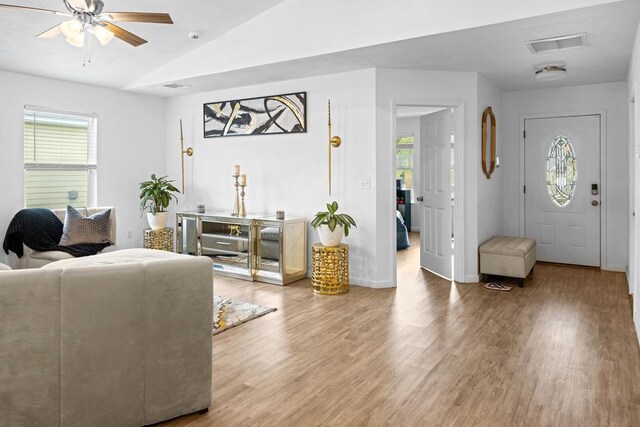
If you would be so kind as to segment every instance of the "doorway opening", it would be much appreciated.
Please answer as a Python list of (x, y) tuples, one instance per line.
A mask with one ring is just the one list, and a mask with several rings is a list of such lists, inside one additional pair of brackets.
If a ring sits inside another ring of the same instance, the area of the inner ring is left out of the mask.
[(395, 241), (397, 282), (401, 283), (405, 279), (411, 280), (412, 275), (424, 269), (446, 279), (463, 281), (463, 263), (457, 271), (455, 263), (463, 259), (456, 256), (463, 251), (455, 243), (459, 236), (457, 224), (461, 224), (461, 212), (457, 201), (456, 182), (462, 182), (455, 164), (459, 164), (462, 150), (458, 149), (460, 137), (459, 127), (461, 110), (458, 105), (436, 104), (406, 104), (399, 102), (395, 104), (394, 125), (394, 185), (396, 200), (394, 218), (396, 225), (396, 237)]

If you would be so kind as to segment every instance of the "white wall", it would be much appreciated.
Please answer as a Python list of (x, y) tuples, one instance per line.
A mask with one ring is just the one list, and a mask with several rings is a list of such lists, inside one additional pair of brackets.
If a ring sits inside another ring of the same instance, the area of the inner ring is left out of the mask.
[[(503, 235), (503, 171), (501, 167), (497, 167), (489, 179), (484, 175), (481, 165), (477, 168), (478, 192), (478, 241), (480, 245), (493, 237)], [(497, 157), (501, 157), (503, 144), (502, 132), (503, 122), (503, 108), (502, 91), (491, 82), (481, 75), (478, 75), (478, 108), (477, 117), (478, 147), (481, 148), (482, 126), (482, 114), (487, 107), (491, 107), (496, 119), (496, 149)], [(490, 146), (490, 135), (487, 135), (487, 159), (490, 160), (489, 150)], [(479, 150), (477, 162), (480, 163), (481, 150)]]
[[(398, 136), (403, 135), (414, 135), (414, 150), (413, 179), (413, 188), (412, 193), (414, 200), (420, 193), (420, 179), (421, 173), (420, 166), (420, 117), (413, 117), (409, 118), (398, 118), (396, 122), (396, 133)], [(421, 212), (417, 203), (411, 203), (411, 231), (420, 231), (420, 218)]]
[[(395, 117), (392, 110), (392, 100), (416, 99), (437, 105), (438, 101), (452, 104), (463, 103), (465, 140), (461, 141), (465, 158), (465, 247), (464, 281), (477, 281), (478, 207), (479, 133), (477, 73), (371, 69), (366, 70), (223, 90), (174, 98), (168, 101), (167, 120), (168, 143), (167, 147), (168, 171), (171, 176), (179, 176), (180, 167), (178, 126), (180, 117), (184, 120), (185, 144), (194, 146), (195, 156), (187, 161), (186, 195), (180, 203), (179, 209), (193, 209), (198, 204), (205, 204), (209, 210), (226, 212), (232, 209), (234, 190), (230, 173), (234, 164), (239, 164), (248, 177), (247, 202), (249, 212), (273, 214), (278, 209), (284, 209), (288, 215), (310, 218), (328, 201), (336, 199), (343, 208), (354, 216), (359, 226), (347, 240), (351, 248), (351, 279), (353, 283), (374, 287), (387, 287), (396, 285), (394, 234), (395, 188), (394, 182), (395, 136), (393, 132)], [(299, 91), (308, 91), (308, 134), (254, 136), (212, 139), (203, 139), (202, 103), (225, 99), (233, 99)], [(344, 144), (334, 152), (334, 196), (327, 195), (326, 100), (332, 98), (334, 132), (343, 138)], [(495, 87), (483, 81), (483, 95), (492, 104), (496, 98)], [(498, 202), (488, 216), (501, 216), (501, 207)], [(371, 190), (361, 189), (361, 181), (371, 179)], [(318, 241), (315, 232), (309, 227), (310, 242)]]
[[(2, 201), (0, 205), (0, 232), (3, 238), (8, 225), (14, 214), (24, 207), (23, 134), (23, 109), (26, 104), (67, 111), (94, 112), (98, 113), (98, 163), (97, 202), (99, 206), (115, 206), (117, 210), (118, 247), (142, 247), (142, 230), (148, 227), (145, 220), (139, 214), (138, 183), (152, 173), (164, 173), (166, 166), (165, 141), (165, 99), (126, 93), (120, 91), (0, 71), (0, 90), (2, 101), (2, 109), (0, 113), (0, 128), (2, 132), (0, 139), (0, 180), (3, 184)], [(6, 257), (2, 251), (0, 262), (15, 264), (16, 256)], [(132, 231), (133, 239), (126, 239), (126, 231)]]
[(392, 130), (395, 119), (392, 109), (394, 100), (405, 106), (402, 101), (412, 100), (427, 101), (424, 105), (438, 105), (438, 101), (446, 103), (463, 103), (464, 115), (464, 138), (463, 142), (465, 179), (464, 211), (465, 215), (464, 226), (465, 230), (464, 249), (465, 254), (464, 267), (464, 277), (457, 277), (456, 280), (473, 282), (478, 280), (478, 258), (477, 254), (478, 242), (478, 183), (479, 151), (477, 141), (479, 133), (477, 129), (478, 119), (478, 73), (378, 69), (376, 73), (376, 165), (378, 202), (377, 207), (376, 243), (378, 256), (377, 277), (383, 284), (392, 285), (396, 283), (396, 272), (393, 268), (396, 250), (393, 246), (395, 230), (392, 214), (395, 208), (393, 196), (396, 186), (392, 186), (394, 146), (392, 142), (393, 134)]
[(638, 227), (638, 220), (640, 214), (640, 94), (640, 27), (639, 25), (631, 60), (626, 90), (628, 101), (635, 95), (635, 105), (629, 109), (629, 131), (628, 150), (630, 170), (630, 175), (634, 180), (633, 190), (630, 209), (636, 212), (636, 217), (630, 216), (629, 222), (631, 231), (630, 236), (631, 245), (636, 251), (630, 251), (634, 256), (629, 258), (629, 292), (634, 294), (633, 317), (637, 333), (640, 341), (640, 285), (638, 281), (639, 259), (638, 248), (640, 241), (640, 227)]
[(505, 234), (518, 236), (520, 232), (520, 200), (522, 185), (520, 181), (520, 119), (522, 115), (553, 113), (563, 113), (600, 110), (606, 110), (606, 124), (606, 187), (602, 190), (606, 197), (606, 203), (601, 207), (606, 210), (607, 220), (603, 234), (606, 252), (602, 268), (625, 272), (627, 264), (628, 218), (628, 148), (626, 144), (627, 138), (627, 87), (625, 83), (602, 84), (505, 93), (503, 99), (504, 118), (503, 123), (503, 146), (502, 167), (504, 175), (504, 228)]
[[(205, 204), (208, 210), (229, 212), (233, 209), (234, 189), (231, 175), (234, 164), (240, 164), (242, 173), (247, 173), (246, 205), (249, 212), (274, 215), (276, 210), (285, 210), (287, 216), (303, 217), (310, 221), (317, 210), (325, 210), (325, 203), (334, 200), (338, 201), (341, 210), (352, 215), (359, 225), (346, 240), (350, 247), (350, 270), (352, 284), (377, 286), (376, 262), (377, 258), (376, 245), (375, 111), (375, 69), (217, 91), (174, 98), (168, 101), (166, 132), (168, 136), (167, 153), (169, 175), (178, 177), (180, 173), (179, 140), (179, 118), (185, 122), (185, 143), (194, 147), (195, 155), (187, 161), (186, 196), (178, 206), (182, 210), (195, 208), (197, 204)], [(245, 136), (203, 139), (202, 103), (222, 100), (262, 96), (306, 90), (308, 96), (307, 107), (308, 132), (304, 134)], [(328, 196), (327, 123), (327, 101), (330, 97), (332, 108), (333, 134), (342, 137), (343, 144), (333, 151), (333, 196)], [(317, 233), (308, 226), (310, 242), (318, 242)], [(371, 189), (361, 189), (362, 179), (371, 179)]]

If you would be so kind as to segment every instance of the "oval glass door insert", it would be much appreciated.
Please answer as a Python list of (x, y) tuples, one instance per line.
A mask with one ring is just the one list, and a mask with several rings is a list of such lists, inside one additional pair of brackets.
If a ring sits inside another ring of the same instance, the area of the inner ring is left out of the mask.
[(569, 204), (574, 194), (577, 176), (576, 161), (575, 153), (572, 145), (566, 137), (562, 136), (558, 136), (552, 143), (548, 155), (546, 165), (546, 180), (548, 193), (555, 205), (559, 207), (564, 207)]

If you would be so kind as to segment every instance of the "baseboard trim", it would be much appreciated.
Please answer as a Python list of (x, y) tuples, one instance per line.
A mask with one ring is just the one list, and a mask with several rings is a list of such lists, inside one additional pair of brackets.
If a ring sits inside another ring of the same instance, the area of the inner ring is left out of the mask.
[[(394, 288), (397, 286), (395, 282), (391, 281), (376, 281), (350, 276), (350, 285), (359, 286), (376, 289)], [(311, 279), (311, 270), (308, 270), (306, 277)]]
[(627, 273), (627, 277), (628, 279), (628, 274), (626, 266), (607, 265), (601, 267), (602, 270), (616, 272), (622, 272)]
[(476, 283), (480, 281), (480, 276), (478, 275), (466, 275), (464, 281), (464, 283)]
[(362, 278), (350, 277), (350, 284), (352, 285), (365, 287), (377, 289), (392, 288), (398, 287), (393, 281), (374, 281)]

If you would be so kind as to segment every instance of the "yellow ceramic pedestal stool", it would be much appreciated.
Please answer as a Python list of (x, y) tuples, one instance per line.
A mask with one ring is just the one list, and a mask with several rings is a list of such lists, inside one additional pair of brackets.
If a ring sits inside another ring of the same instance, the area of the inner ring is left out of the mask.
[(349, 290), (349, 245), (343, 244), (333, 247), (326, 247), (320, 244), (314, 244), (312, 247), (312, 288), (314, 293), (324, 295), (335, 295), (347, 293)]

